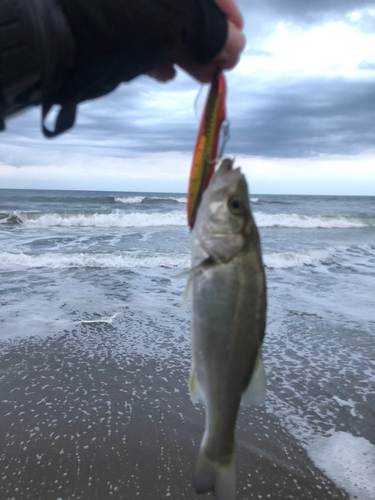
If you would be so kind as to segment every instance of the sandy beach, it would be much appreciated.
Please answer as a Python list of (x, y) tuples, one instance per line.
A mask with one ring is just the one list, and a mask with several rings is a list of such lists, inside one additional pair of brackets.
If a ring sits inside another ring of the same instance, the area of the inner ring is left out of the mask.
[[(99, 500), (196, 499), (191, 482), (204, 429), (204, 407), (192, 404), (187, 391), (190, 365), (190, 309), (180, 311), (187, 278), (178, 277), (190, 267), (191, 234), (186, 226), (186, 198), (184, 194), (32, 191), (0, 190), (0, 435), (0, 500)], [(267, 405), (257, 409), (242, 408), (237, 425), (238, 470), (238, 500), (330, 499), (373, 500), (375, 496), (375, 378), (374, 325), (375, 295), (374, 198), (252, 195), (251, 201), (261, 237), (268, 289), (267, 333), (262, 347), (267, 380)]]
[[(204, 420), (201, 406), (194, 407), (187, 394), (188, 360), (179, 358), (178, 353), (167, 369), (160, 360), (151, 361), (112, 352), (118, 345), (115, 332), (106, 326), (105, 333), (100, 325), (91, 325), (85, 333), (41, 340), (36, 338), (3, 343), (0, 361), (0, 377), (1, 425), (0, 429), (1, 467), (0, 499), (5, 500), (48, 500), (162, 499), (197, 499), (191, 485), (191, 479), (203, 430)], [(291, 435), (282, 428), (278, 419), (264, 409), (242, 410), (238, 423), (237, 437), (238, 449), (238, 499), (348, 499), (347, 495), (341, 491), (312, 464), (306, 453)], [(97, 341), (102, 334), (104, 343), (97, 353), (87, 350), (88, 337)]]

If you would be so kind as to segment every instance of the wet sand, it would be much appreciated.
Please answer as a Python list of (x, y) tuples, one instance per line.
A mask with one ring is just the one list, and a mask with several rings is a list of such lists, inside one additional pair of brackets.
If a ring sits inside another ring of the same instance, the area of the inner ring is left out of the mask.
[[(120, 343), (109, 340), (117, 335), (107, 324), (105, 332), (100, 328), (88, 329), (86, 333), (63, 335), (48, 339), (35, 338), (2, 342), (0, 346), (0, 442), (0, 500), (48, 500), (165, 499), (198, 499), (190, 483), (203, 431), (203, 407), (193, 407), (187, 392), (189, 357), (178, 353), (167, 360), (131, 356), (115, 347)], [(277, 418), (263, 409), (243, 410), (240, 415), (237, 434), (238, 454), (238, 499), (348, 499), (347, 494), (341, 491), (315, 467), (297, 441), (282, 428)], [(199, 498), (214, 498), (208, 494)]]

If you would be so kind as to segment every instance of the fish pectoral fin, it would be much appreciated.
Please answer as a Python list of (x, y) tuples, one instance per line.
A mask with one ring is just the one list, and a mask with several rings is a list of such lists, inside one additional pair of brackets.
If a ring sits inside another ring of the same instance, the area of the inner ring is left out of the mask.
[(259, 349), (255, 365), (251, 379), (247, 388), (242, 395), (241, 403), (245, 406), (249, 406), (264, 405), (266, 398), (266, 375), (265, 371), (262, 357), (260, 349)]
[(207, 257), (207, 258), (201, 261), (200, 263), (193, 267), (188, 269), (189, 270), (180, 273), (176, 275), (176, 278), (183, 278), (189, 276), (191, 276), (195, 271), (203, 269), (207, 269), (211, 267), (217, 263), (210, 257)]
[(185, 289), (181, 306), (181, 310), (184, 312), (188, 303), (191, 299), (192, 291), (192, 286), (193, 274), (196, 270), (201, 269), (208, 269), (206, 268), (216, 264), (211, 258), (207, 258), (201, 262), (201, 263), (185, 272), (179, 274), (177, 277), (184, 277), (188, 276), (188, 280)]
[(186, 308), (189, 301), (190, 299), (191, 301), (192, 291), (192, 276), (190, 275), (187, 282), (184, 293), (181, 305), (181, 311), (185, 311)]
[(195, 375), (195, 371), (192, 367), (190, 374), (189, 386), (190, 398), (194, 405), (195, 404), (200, 403), (204, 404), (205, 403), (203, 393), (197, 380), (196, 373)]

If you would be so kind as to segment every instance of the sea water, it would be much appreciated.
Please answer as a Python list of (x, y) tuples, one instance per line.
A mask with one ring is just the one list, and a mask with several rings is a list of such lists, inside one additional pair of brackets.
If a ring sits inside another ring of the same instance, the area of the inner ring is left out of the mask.
[[(268, 381), (267, 412), (276, 415), (284, 429), (300, 442), (315, 465), (353, 498), (370, 500), (375, 496), (375, 197), (303, 196), (252, 195), (251, 206), (260, 233), (268, 286), (268, 309), (267, 332), (263, 349)], [(186, 280), (178, 276), (189, 267), (191, 235), (186, 222), (186, 194), (68, 191), (0, 190), (0, 354), (7, 352), (23, 339), (36, 343), (43, 339), (85, 332), (87, 356), (94, 356), (103, 351), (106, 335), (116, 339), (116, 354), (162, 360), (166, 364), (181, 363), (188, 370), (190, 351), (189, 339), (190, 317), (179, 310)]]

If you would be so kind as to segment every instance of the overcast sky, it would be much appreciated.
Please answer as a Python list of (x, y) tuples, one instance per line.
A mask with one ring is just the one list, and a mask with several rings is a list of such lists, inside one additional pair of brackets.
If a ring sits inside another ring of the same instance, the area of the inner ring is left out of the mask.
[[(226, 152), (235, 155), (246, 173), (252, 193), (311, 194), (346, 194), (375, 195), (375, 2), (365, 0), (238, 0), (245, 19), (245, 32), (248, 43), (241, 61), (235, 70), (227, 74), (228, 88), (228, 113), (231, 125), (231, 137)], [(202, 107), (195, 104), (200, 85), (180, 71), (176, 80), (165, 85), (144, 77), (122, 86), (109, 96), (80, 106), (76, 128), (60, 137), (50, 140), (45, 139), (40, 132), (40, 110), (34, 109), (7, 121), (7, 132), (0, 134), (0, 188), (76, 189), (130, 191), (163, 191), (186, 192), (191, 161), (198, 125), (195, 108)]]

